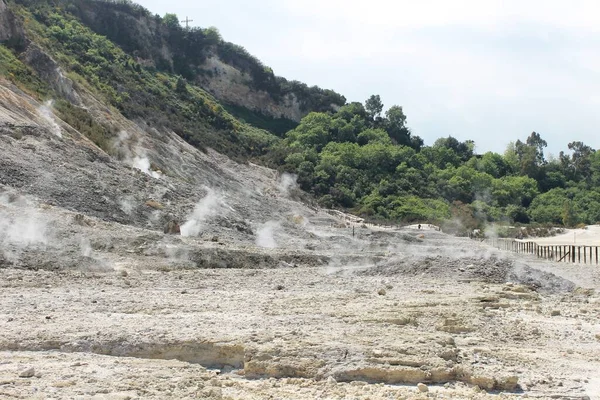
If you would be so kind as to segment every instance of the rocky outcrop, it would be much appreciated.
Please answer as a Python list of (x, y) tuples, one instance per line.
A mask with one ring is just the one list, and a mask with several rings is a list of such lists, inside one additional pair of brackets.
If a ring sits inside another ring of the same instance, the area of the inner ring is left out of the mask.
[(0, 43), (8, 43), (12, 46), (16, 46), (23, 45), (25, 41), (25, 36), (22, 28), (13, 14), (8, 7), (4, 0), (0, 0)]
[(202, 78), (199, 84), (218, 99), (223, 102), (237, 105), (273, 118), (284, 118), (298, 122), (308, 113), (308, 110), (302, 110), (301, 105), (295, 94), (291, 93), (286, 95), (279, 101), (275, 101), (268, 92), (254, 89), (252, 83), (252, 79), (249, 75), (230, 65), (220, 60), (216, 55), (207, 60), (202, 67), (213, 72), (213, 73)]
[(82, 106), (82, 101), (79, 95), (74, 89), (72, 81), (63, 74), (61, 69), (54, 59), (40, 48), (38, 45), (32, 43), (27, 48), (20, 56), (21, 60), (35, 70), (41, 79), (46, 82), (60, 95), (64, 97), (70, 102), (78, 106)]
[(36, 44), (29, 41), (26, 36), (22, 26), (19, 21), (8, 7), (4, 0), (0, 0), (0, 43), (4, 43), (21, 52), (20, 59), (37, 73), (42, 80), (46, 82), (59, 94), (75, 105), (82, 106), (82, 101), (80, 97), (73, 88), (73, 82), (65, 76), (56, 61)]

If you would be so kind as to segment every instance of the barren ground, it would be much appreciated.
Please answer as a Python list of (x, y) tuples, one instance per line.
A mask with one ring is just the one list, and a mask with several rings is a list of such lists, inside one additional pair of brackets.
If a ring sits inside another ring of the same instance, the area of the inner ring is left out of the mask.
[[(1, 269), (0, 338), (0, 395), (12, 398), (306, 398), (398, 398), (427, 397), (414, 386), (421, 381), (429, 385), (429, 395), (444, 398), (530, 397), (598, 398), (600, 361), (600, 299), (595, 291), (576, 288), (558, 277), (514, 270), (526, 270), (525, 260), (515, 264), (508, 254), (497, 254), (477, 243), (427, 231), (424, 239), (416, 243), (401, 243), (376, 262), (340, 263), (333, 258), (321, 265), (306, 266), (289, 264), (268, 268), (198, 269), (181, 266), (174, 261), (133, 254), (110, 270), (71, 269), (58, 271)], [(398, 237), (416, 236), (420, 231), (372, 232), (358, 228), (362, 238), (355, 239), (357, 246)], [(284, 251), (246, 248), (247, 252), (271, 255)], [(347, 233), (350, 229), (322, 228), (323, 233)], [(30, 379), (18, 375), (32, 366), (36, 374)], [(588, 268), (578, 273), (594, 275), (599, 272)]]

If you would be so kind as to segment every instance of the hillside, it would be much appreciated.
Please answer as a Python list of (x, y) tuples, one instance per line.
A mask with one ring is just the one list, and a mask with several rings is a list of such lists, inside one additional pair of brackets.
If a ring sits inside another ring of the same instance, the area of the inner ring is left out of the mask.
[(197, 148), (210, 148), (239, 160), (253, 159), (274, 168), (296, 174), (302, 189), (314, 196), (322, 206), (344, 208), (369, 219), (403, 223), (425, 221), (444, 225), (444, 229), (461, 234), (491, 224), (524, 224), (561, 225), (594, 224), (600, 220), (600, 154), (583, 142), (568, 142), (568, 150), (555, 159), (547, 160), (543, 153), (547, 142), (535, 131), (525, 139), (512, 143), (504, 154), (477, 154), (475, 141), (461, 142), (448, 135), (427, 147), (410, 129), (402, 107), (394, 105), (385, 112), (380, 96), (372, 96), (363, 104), (349, 103), (339, 94), (275, 76), (271, 70), (241, 47), (224, 41), (215, 28), (183, 29), (174, 15), (156, 16), (144, 8), (126, 1), (69, 0), (39, 1), (16, 0), (10, 4), (16, 17), (3, 23), (4, 46), (2, 52), (5, 76), (40, 100), (54, 99), (53, 109), (62, 120), (81, 130), (108, 154), (119, 129), (93, 115), (76, 93), (84, 89), (101, 103), (113, 107), (127, 118), (158, 129), (172, 131)]
[(335, 92), (305, 85), (296, 81), (289, 82), (284, 78), (275, 76), (273, 71), (247, 52), (243, 47), (224, 41), (215, 28), (204, 29), (198, 28), (184, 29), (175, 15), (168, 15), (163, 18), (153, 15), (147, 10), (130, 2), (85, 0), (81, 1), (64, 1), (50, 2), (18, 1), (33, 11), (34, 16), (48, 15), (50, 11), (49, 4), (54, 4), (65, 10), (97, 34), (105, 36), (131, 56), (143, 67), (181, 76), (189, 82), (201, 87), (209, 92), (224, 105), (233, 106), (238, 113), (254, 120), (266, 120), (266, 125), (282, 134), (310, 111), (331, 111), (345, 103), (345, 98)]

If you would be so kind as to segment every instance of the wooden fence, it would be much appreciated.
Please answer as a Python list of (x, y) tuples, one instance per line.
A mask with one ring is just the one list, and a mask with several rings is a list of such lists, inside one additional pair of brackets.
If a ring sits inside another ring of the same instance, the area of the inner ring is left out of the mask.
[(558, 262), (565, 262), (589, 264), (599, 265), (599, 250), (600, 246), (570, 245), (539, 245), (535, 242), (510, 239), (490, 239), (485, 241), (492, 246), (502, 250), (511, 251), (524, 254), (530, 254), (542, 259)]

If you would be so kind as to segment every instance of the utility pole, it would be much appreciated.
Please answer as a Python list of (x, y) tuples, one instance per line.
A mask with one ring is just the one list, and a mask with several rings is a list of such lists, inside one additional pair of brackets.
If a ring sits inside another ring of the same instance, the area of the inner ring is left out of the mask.
[(186, 30), (190, 29), (189, 28), (189, 22), (193, 22), (193, 20), (189, 19), (186, 15), (186, 19), (181, 21), (181, 22), (186, 24)]

